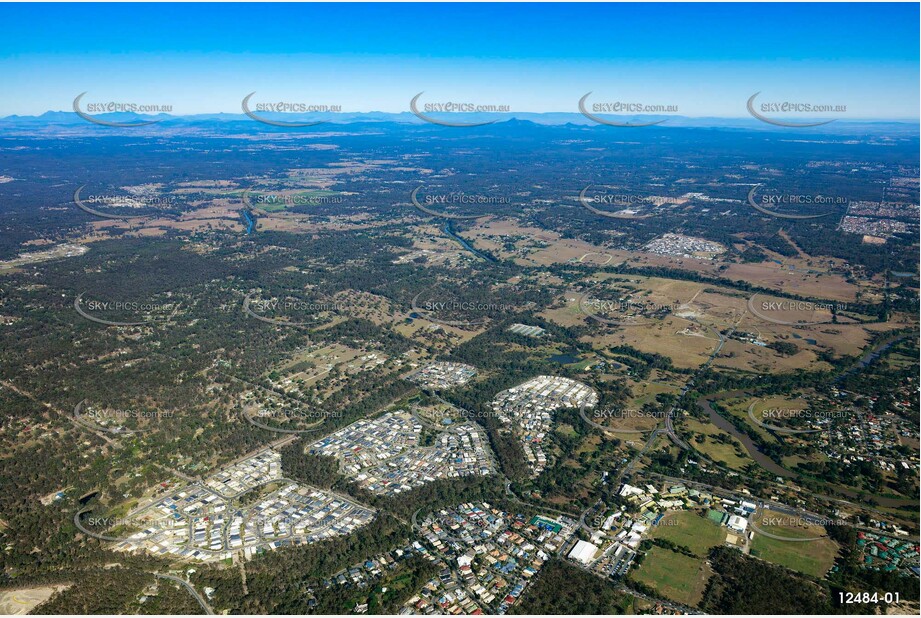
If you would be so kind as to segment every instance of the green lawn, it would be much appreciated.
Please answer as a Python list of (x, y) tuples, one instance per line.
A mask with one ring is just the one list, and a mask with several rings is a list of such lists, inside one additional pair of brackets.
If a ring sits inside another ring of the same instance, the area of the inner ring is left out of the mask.
[(727, 535), (727, 530), (711, 521), (691, 511), (679, 511), (667, 514), (660, 523), (651, 529), (651, 537), (668, 540), (678, 545), (687, 547), (698, 556), (705, 557), (711, 547), (723, 544)]
[[(312, 200), (324, 197), (335, 196), (337, 192), (321, 190), (314, 190), (312, 191), (303, 191), (293, 194), (289, 194), (283, 195), (279, 193), (260, 194), (255, 192), (250, 195), (250, 200), (254, 207), (265, 212), (276, 212), (299, 206), (310, 206), (315, 204)], [(276, 195), (276, 201), (258, 201), (258, 195)]]
[[(751, 555), (796, 571), (821, 578), (832, 566), (838, 551), (838, 544), (827, 538), (809, 542), (792, 542), (779, 540), (766, 537), (757, 533), (751, 543)], [(763, 527), (772, 533), (793, 538), (811, 536), (816, 534), (812, 531), (808, 531), (786, 527), (768, 526)]]
[(700, 442), (695, 439), (691, 439), (692, 447), (714, 460), (724, 463), (729, 467), (740, 471), (753, 461), (748, 456), (742, 444), (734, 438), (730, 438), (728, 443), (718, 442), (714, 437), (720, 435), (728, 435), (709, 423), (703, 423), (694, 419), (685, 419), (686, 428), (693, 432), (702, 434), (706, 436), (705, 442)]
[(578, 371), (582, 371), (586, 370), (589, 366), (594, 365), (599, 360), (596, 358), (588, 358), (578, 363), (567, 365), (569, 367), (573, 369)]
[(694, 607), (700, 600), (709, 577), (703, 558), (693, 558), (656, 546), (649, 551), (638, 570), (631, 574), (632, 579), (650, 586), (663, 596), (680, 603)]

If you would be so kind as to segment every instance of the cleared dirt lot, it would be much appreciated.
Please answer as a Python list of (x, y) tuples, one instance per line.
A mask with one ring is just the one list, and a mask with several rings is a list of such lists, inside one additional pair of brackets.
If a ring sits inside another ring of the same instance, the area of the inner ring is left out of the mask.
[(61, 584), (57, 585), (4, 591), (0, 592), (0, 614), (7, 615), (24, 615), (29, 613), (33, 609), (50, 598), (56, 592), (69, 588), (71, 584)]
[[(777, 303), (785, 300), (761, 294), (751, 301), (750, 294), (730, 288), (703, 283), (663, 278), (600, 273), (588, 279), (584, 288), (592, 291), (571, 291), (558, 298), (553, 306), (542, 312), (541, 316), (563, 326), (588, 324), (594, 331), (588, 340), (598, 348), (626, 344), (643, 351), (669, 356), (677, 367), (692, 368), (704, 363), (718, 342), (716, 331), (727, 332), (734, 328), (737, 337), (726, 342), (720, 355), (714, 362), (715, 366), (744, 371), (770, 372), (804, 370), (826, 370), (831, 367), (819, 357), (828, 351), (835, 356), (854, 356), (860, 353), (874, 333), (903, 327), (907, 319), (896, 314), (886, 323), (857, 323), (854, 319), (839, 313), (837, 323), (831, 323), (832, 313), (823, 309), (796, 312), (768, 311), (770, 317), (783, 321), (784, 316), (790, 318), (791, 324), (778, 324), (751, 312), (750, 302)], [(644, 319), (631, 309), (634, 304), (669, 307), (671, 313), (666, 317)], [(599, 316), (616, 323), (612, 324), (591, 319), (585, 311), (593, 312), (596, 306), (618, 307), (618, 303), (625, 303), (627, 319), (622, 321), (617, 309)], [(786, 342), (796, 345), (795, 353), (782, 354), (770, 347), (774, 342)], [(813, 324), (795, 323), (807, 319), (823, 323)]]
[[(505, 219), (479, 221), (469, 232), (477, 241), (478, 246), (487, 246), (505, 258), (514, 259), (524, 265), (546, 265), (577, 261), (585, 264), (604, 265), (626, 263), (632, 266), (659, 267), (664, 266), (712, 276), (718, 276), (740, 281), (756, 281), (761, 286), (809, 296), (815, 296), (838, 301), (853, 301), (861, 290), (867, 298), (873, 298), (879, 282), (849, 283), (845, 275), (843, 261), (829, 258), (808, 256), (786, 257), (766, 251), (771, 259), (756, 263), (737, 263), (719, 259), (701, 259), (665, 256), (639, 251), (617, 250), (588, 243), (583, 241), (564, 238), (552, 231), (527, 227)], [(515, 251), (499, 248), (510, 241), (515, 245)]]

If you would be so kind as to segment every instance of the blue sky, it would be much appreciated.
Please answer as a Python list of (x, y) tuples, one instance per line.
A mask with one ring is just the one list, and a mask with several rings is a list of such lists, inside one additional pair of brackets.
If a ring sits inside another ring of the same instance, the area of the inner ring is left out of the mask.
[(449, 100), (510, 106), (512, 111), (575, 111), (580, 96), (593, 90), (592, 101), (625, 101), (677, 106), (681, 115), (744, 117), (747, 97), (760, 90), (765, 101), (799, 101), (848, 106), (847, 118), (919, 118), (919, 8), (917, 4), (824, 4), (501, 4), (308, 5), (232, 4), (113, 4), (0, 5), (0, 116), (70, 109), (74, 96), (88, 90), (87, 100), (173, 105), (173, 113), (239, 112), (242, 96), (257, 90), (256, 100), (341, 105), (344, 111), (407, 111), (410, 97), (424, 90), (429, 101)]

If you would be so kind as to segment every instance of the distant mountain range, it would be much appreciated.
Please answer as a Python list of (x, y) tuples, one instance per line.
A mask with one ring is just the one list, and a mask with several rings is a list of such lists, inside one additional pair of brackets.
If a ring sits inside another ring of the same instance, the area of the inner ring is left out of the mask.
[[(320, 130), (331, 125), (347, 125), (377, 123), (390, 123), (408, 125), (424, 125), (428, 123), (412, 113), (362, 112), (285, 114), (259, 114), (268, 120), (301, 123), (324, 123), (316, 126), (297, 129), (275, 127), (269, 124), (263, 124), (243, 114), (226, 113), (179, 115), (162, 114), (152, 115), (118, 112), (91, 115), (96, 119), (114, 123), (158, 121), (155, 126), (177, 128), (193, 126), (201, 128), (211, 127), (218, 130), (241, 129), (247, 124), (251, 129), (280, 130)], [(604, 118), (620, 123), (643, 124), (661, 121), (657, 128), (702, 128), (777, 131), (795, 131), (802, 134), (817, 133), (837, 133), (915, 135), (919, 133), (919, 121), (868, 120), (840, 119), (820, 127), (808, 128), (791, 128), (774, 126), (750, 117), (729, 118), (711, 117), (691, 117), (675, 115), (605, 115)], [(581, 114), (568, 112), (487, 114), (473, 113), (428, 114), (428, 116), (453, 123), (526, 123), (536, 126), (561, 126), (570, 125), (603, 127)], [(60, 111), (49, 111), (37, 116), (11, 115), (0, 119), (0, 128), (15, 128), (20, 129), (66, 127), (73, 125), (94, 126), (74, 112)], [(806, 122), (797, 118), (794, 122)]]

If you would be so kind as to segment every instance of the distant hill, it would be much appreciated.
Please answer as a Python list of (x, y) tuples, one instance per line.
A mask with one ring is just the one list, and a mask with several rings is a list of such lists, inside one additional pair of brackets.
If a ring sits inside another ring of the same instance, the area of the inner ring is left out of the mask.
[[(329, 125), (360, 125), (382, 123), (425, 125), (425, 121), (408, 111), (399, 113), (369, 112), (283, 114), (260, 113), (261, 117), (275, 121), (310, 123), (322, 122), (314, 127), (290, 128), (262, 124), (242, 113), (221, 113), (182, 115), (159, 114), (147, 115), (122, 112), (114, 113), (92, 114), (94, 118), (108, 122), (128, 123), (146, 121), (158, 121), (156, 126), (209, 128), (221, 132), (228, 130), (328, 130)], [(801, 135), (833, 134), (912, 135), (920, 134), (918, 121), (859, 120), (841, 119), (821, 127), (799, 129), (773, 126), (749, 117), (730, 118), (665, 115), (605, 115), (604, 117), (620, 123), (640, 124), (664, 120), (658, 127), (663, 129), (674, 128), (703, 128), (755, 130), (777, 132), (794, 131)], [(578, 112), (557, 112), (539, 113), (517, 112), (490, 114), (474, 113), (428, 114), (436, 119), (459, 123), (474, 123), (491, 122), (493, 126), (503, 123), (513, 127), (518, 123), (530, 126), (566, 126), (603, 127)], [(49, 111), (37, 116), (11, 115), (0, 119), (0, 128), (45, 128), (93, 125), (71, 111)], [(649, 127), (609, 127), (616, 130), (639, 131)]]

